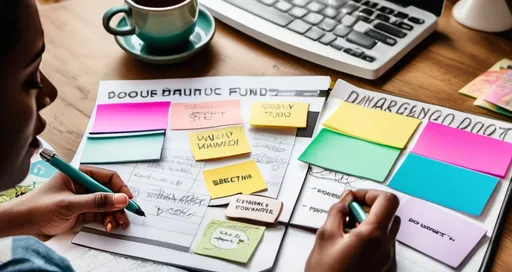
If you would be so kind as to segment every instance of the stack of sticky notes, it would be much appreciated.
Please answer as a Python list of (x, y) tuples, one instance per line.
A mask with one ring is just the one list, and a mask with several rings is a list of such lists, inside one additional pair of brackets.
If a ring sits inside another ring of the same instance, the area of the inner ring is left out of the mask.
[(440, 124), (429, 122), (425, 127), (415, 145), (393, 177), (389, 185), (392, 188), (408, 194), (449, 208), (474, 215), (480, 215), (493, 191), (499, 179), (506, 175), (512, 159), (512, 144), (496, 139), (453, 128)]
[(401, 151), (405, 146), (421, 121), (413, 118), (360, 106), (343, 101), (336, 111), (322, 124), (327, 128), (322, 129), (311, 143), (301, 155), (298, 160), (324, 168), (381, 182), (384, 181)]
[(112, 163), (159, 160), (161, 155), (164, 140), (165, 132), (167, 128), (170, 102), (145, 102), (143, 103), (129, 103), (103, 104), (97, 105), (95, 119), (86, 141), (81, 161), (81, 163)]
[(305, 128), (307, 125), (307, 120), (309, 107), (309, 103), (299, 102), (291, 102), (287, 103), (283, 102), (253, 102), (251, 106), (249, 124), (253, 126), (262, 127), (295, 128)]
[(506, 59), (502, 59), (494, 65), (487, 71), (473, 80), (461, 89), (459, 93), (476, 99), (475, 100), (474, 104), (481, 107), (500, 113), (507, 116), (512, 117), (512, 105), (510, 104), (511, 86), (512, 60)]

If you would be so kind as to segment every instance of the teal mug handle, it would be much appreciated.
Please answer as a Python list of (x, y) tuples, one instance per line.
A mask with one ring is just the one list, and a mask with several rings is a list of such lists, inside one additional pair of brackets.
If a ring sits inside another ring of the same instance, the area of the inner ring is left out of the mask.
[(114, 7), (110, 9), (104, 14), (102, 22), (103, 22), (103, 26), (107, 32), (113, 35), (119, 36), (123, 36), (134, 35), (135, 33), (135, 27), (133, 26), (122, 28), (111, 27), (110, 22), (114, 16), (120, 13), (124, 13), (128, 16), (126, 17), (131, 17), (131, 11), (128, 7), (124, 6), (126, 7)]

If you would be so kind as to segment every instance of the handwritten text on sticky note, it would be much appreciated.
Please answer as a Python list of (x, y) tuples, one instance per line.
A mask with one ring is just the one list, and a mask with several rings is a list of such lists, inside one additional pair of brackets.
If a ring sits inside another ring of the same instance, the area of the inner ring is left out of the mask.
[(190, 145), (195, 159), (198, 160), (203, 160), (227, 157), (250, 153), (250, 149), (244, 129), (241, 125), (235, 127), (231, 127), (212, 130), (192, 133), (189, 134)]
[(265, 227), (241, 223), (232, 221), (212, 220), (208, 224), (198, 245), (193, 251), (198, 254), (230, 260), (242, 263), (247, 263), (257, 246), (265, 230)]
[(275, 223), (280, 214), (282, 209), (282, 202), (278, 200), (273, 199), (266, 197), (250, 195), (237, 195), (230, 203), (226, 211), (226, 216), (233, 218), (241, 218), (254, 220), (264, 222), (271, 223)]
[(414, 248), (453, 267), (458, 267), (486, 232), (485, 228), (481, 226), (454, 214), (446, 211), (437, 206), (421, 200), (410, 197), (400, 207), (396, 214), (401, 218), (401, 224), (399, 232), (396, 239)]
[(245, 162), (203, 171), (203, 175), (207, 189), (212, 199), (233, 195), (241, 193), (248, 194), (265, 190), (267, 187), (263, 177), (255, 161), (253, 159)]
[(240, 104), (240, 100), (225, 100), (223, 101), (200, 102), (196, 103), (173, 103), (171, 109), (171, 129), (174, 130), (193, 129), (214, 127), (227, 125), (242, 124), (243, 122), (241, 118)]
[(300, 102), (290, 103), (266, 102), (253, 102), (251, 106), (250, 117), (249, 123), (254, 126), (262, 126), (285, 127), (292, 127), (303, 128), (307, 126), (307, 119), (309, 104)]

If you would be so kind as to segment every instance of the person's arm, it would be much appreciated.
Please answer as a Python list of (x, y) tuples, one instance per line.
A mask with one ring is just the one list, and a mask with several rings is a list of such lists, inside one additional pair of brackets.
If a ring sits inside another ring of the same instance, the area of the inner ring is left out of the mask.
[(0, 205), (0, 216), (1, 220), (0, 229), (0, 238), (4, 237), (20, 235), (35, 235), (37, 234), (30, 229), (30, 220), (24, 216), (28, 212), (24, 211), (26, 207), (23, 203), (26, 195), (24, 195), (1, 204)]
[[(318, 230), (314, 247), (306, 263), (306, 271), (325, 272), (338, 271), (349, 272), (356, 271), (360, 272), (373, 271), (396, 271), (395, 246), (395, 241), (400, 225), (400, 218), (394, 216), (399, 204), (399, 199), (391, 193), (374, 190), (345, 191), (339, 201), (331, 207), (324, 225)], [(346, 233), (344, 231), (349, 213), (348, 203), (356, 201), (363, 206), (371, 208), (367, 218), (357, 227)]]
[(116, 193), (100, 193), (86, 194), (85, 190), (71, 181), (68, 177), (59, 172), (44, 185), (16, 199), (0, 204), (0, 238), (17, 235), (28, 235), (40, 237), (57, 235), (71, 229), (78, 222), (90, 223), (97, 222), (104, 225), (107, 232), (119, 227), (125, 229), (130, 225), (124, 209), (132, 195), (130, 191), (118, 174), (112, 171), (89, 166), (83, 166), (79, 169)]

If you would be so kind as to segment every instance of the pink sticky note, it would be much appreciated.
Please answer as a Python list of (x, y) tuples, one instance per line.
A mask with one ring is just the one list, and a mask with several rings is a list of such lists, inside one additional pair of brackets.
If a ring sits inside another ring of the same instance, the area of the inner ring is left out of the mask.
[(487, 233), (486, 229), (475, 223), (454, 214), (448, 212), (433, 204), (411, 197), (402, 203), (396, 214), (401, 220), (401, 225), (397, 236), (397, 240), (454, 268), (458, 267), (483, 236)]
[(512, 144), (496, 139), (480, 135), (432, 122), (429, 122), (424, 129), (412, 150), (413, 153), (440, 161), (503, 178), (506, 174), (512, 159)]
[(146, 102), (142, 103), (128, 103), (106, 104), (101, 104), (97, 105), (95, 120), (90, 133), (107, 133), (130, 132), (152, 131), (159, 130), (166, 130), (167, 128), (170, 102)]
[(241, 116), (240, 104), (240, 100), (225, 100), (223, 101), (216, 101), (192, 103), (173, 103), (171, 110), (171, 129), (173, 130), (194, 129), (205, 128), (228, 125), (241, 124), (243, 123)]

